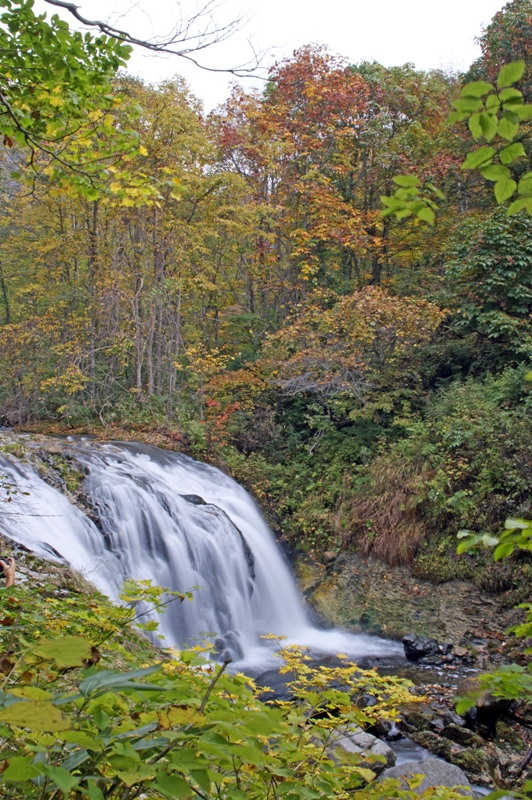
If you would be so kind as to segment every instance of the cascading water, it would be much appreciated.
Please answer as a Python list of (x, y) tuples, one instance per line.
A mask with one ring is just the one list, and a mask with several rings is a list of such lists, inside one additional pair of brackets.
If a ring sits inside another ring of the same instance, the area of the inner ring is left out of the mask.
[(68, 453), (88, 469), (83, 489), (92, 508), (96, 510), (97, 524), (67, 500), (63, 494), (42, 480), (28, 464), (2, 457), (0, 469), (8, 476), (6, 482), (17, 486), (6, 513), (0, 516), (0, 530), (7, 536), (46, 558), (66, 561), (112, 599), (116, 599), (125, 578), (144, 579), (181, 591), (197, 586), (192, 603), (173, 603), (159, 623), (165, 646), (178, 646), (216, 635), (219, 650), (227, 649), (240, 665), (263, 667), (273, 662), (271, 649), (259, 636), (269, 633), (286, 636), (288, 642), (305, 645), (317, 653), (345, 653), (354, 658), (373, 655), (399, 655), (403, 649), (396, 643), (369, 636), (349, 634), (339, 630), (320, 630), (310, 625), (288, 566), (253, 500), (243, 488), (219, 470), (176, 453), (140, 444), (98, 444), (85, 441), (67, 444)]

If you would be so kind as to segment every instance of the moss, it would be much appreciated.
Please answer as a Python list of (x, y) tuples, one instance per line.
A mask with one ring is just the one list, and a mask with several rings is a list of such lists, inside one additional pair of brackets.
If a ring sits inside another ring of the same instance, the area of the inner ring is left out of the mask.
[(475, 751), (465, 751), (458, 753), (452, 753), (450, 756), (450, 762), (469, 773), (479, 774), (483, 771), (486, 761), (484, 752), (480, 749)]
[(499, 719), (496, 724), (496, 733), (497, 739), (501, 742), (509, 745), (518, 752), (522, 752), (524, 749), (524, 744), (522, 739), (512, 726)]
[(473, 580), (475, 572), (475, 567), (465, 558), (457, 558), (455, 554), (441, 554), (430, 552), (420, 552), (416, 557), (413, 563), (412, 570), (413, 576), (430, 581), (435, 584), (439, 584), (458, 579), (461, 580)]
[(23, 444), (19, 443), (8, 443), (1, 448), (4, 452), (9, 454), (19, 459), (24, 459), (27, 455), (26, 449)]

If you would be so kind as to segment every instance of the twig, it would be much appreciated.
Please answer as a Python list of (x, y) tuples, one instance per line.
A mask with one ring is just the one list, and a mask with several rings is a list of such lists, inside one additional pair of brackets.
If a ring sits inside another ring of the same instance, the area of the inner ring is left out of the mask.
[(223, 665), (214, 678), (211, 682), (209, 686), (202, 702), (198, 711), (199, 714), (203, 713), (205, 707), (212, 690), (226, 668), (232, 660), (231, 657), (223, 662)]
[(531, 761), (532, 759), (532, 746), (527, 753), (525, 757), (519, 766), (518, 770), (518, 774), (521, 774), (527, 767)]

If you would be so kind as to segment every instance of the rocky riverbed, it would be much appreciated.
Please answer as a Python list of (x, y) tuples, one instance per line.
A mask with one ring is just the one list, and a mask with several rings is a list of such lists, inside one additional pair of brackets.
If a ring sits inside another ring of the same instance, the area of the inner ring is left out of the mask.
[(532, 744), (532, 711), (526, 703), (505, 703), (483, 695), (477, 702), (478, 707), (465, 718), (455, 714), (455, 698), (478, 688), (474, 677), (508, 662), (526, 663), (525, 643), (507, 632), (510, 627), (524, 619), (522, 609), (507, 608), (499, 595), (483, 593), (472, 584), (462, 581), (451, 581), (436, 585), (413, 576), (407, 567), (395, 567), (355, 554), (329, 552), (316, 558), (300, 553), (295, 560), (295, 569), (301, 589), (313, 612), (320, 618), (352, 630), (381, 634), (404, 641), (406, 661), (403, 665), (374, 664), (380, 669), (410, 678), (416, 684), (415, 693), (425, 698), (424, 704), (402, 709), (401, 723), (391, 731), (371, 731), (382, 736), (403, 737), (421, 747), (424, 751), (462, 769), (473, 784), (488, 788), (515, 788), (528, 776), (519, 768)]

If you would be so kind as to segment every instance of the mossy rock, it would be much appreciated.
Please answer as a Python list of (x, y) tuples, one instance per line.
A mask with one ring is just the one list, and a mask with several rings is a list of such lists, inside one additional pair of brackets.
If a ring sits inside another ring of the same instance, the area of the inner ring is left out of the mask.
[(486, 753), (482, 750), (477, 750), (473, 751), (469, 750), (465, 750), (457, 753), (451, 753), (449, 760), (455, 765), (459, 767), (468, 773), (481, 774), (484, 770), (486, 766)]
[(415, 742), (428, 750), (435, 755), (451, 762), (452, 750), (451, 742), (432, 732), (426, 731), (416, 731), (411, 734), (411, 739)]

